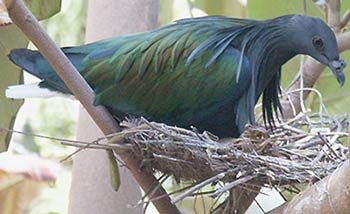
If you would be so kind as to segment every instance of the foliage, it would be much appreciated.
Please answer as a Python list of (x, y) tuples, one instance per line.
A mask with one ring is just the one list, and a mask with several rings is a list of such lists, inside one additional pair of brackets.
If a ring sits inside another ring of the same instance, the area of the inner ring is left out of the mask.
[[(22, 83), (22, 74), (19, 68), (16, 67), (8, 60), (7, 55), (9, 51), (13, 48), (17, 48), (25, 46), (28, 42), (20, 31), (16, 27), (12, 25), (13, 26), (0, 27), (0, 63), (2, 67), (2, 72), (6, 72), (6, 75), (3, 74), (0, 83), (0, 89), (2, 93), (0, 93), (0, 127), (13, 127), (17, 111), (24, 101), (12, 100), (6, 99), (4, 92), (8, 85), (11, 84)], [(8, 147), (11, 136), (11, 134), (7, 132), (0, 132), (0, 151), (6, 151)]]
[(61, 0), (25, 0), (25, 2), (26, 6), (30, 9), (34, 16), (39, 20), (41, 20), (49, 18), (59, 12), (61, 7)]

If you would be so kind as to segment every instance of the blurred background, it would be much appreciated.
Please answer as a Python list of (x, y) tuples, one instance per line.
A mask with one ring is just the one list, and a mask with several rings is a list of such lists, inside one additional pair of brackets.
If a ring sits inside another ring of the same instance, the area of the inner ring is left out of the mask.
[[(295, 0), (291, 1), (279, 0), (221, 0), (217, 1), (207, 0), (161, 0), (159, 19), (159, 26), (168, 24), (177, 19), (195, 16), (214, 15), (221, 15), (262, 19), (269, 18), (288, 13), (304, 13), (303, 0)], [(17, 116), (14, 129), (25, 132), (66, 139), (75, 139), (76, 127), (79, 107), (76, 101), (65, 98), (52, 98), (48, 99), (29, 99), (25, 101)], [(61, 46), (72, 46), (84, 44), (87, 0), (62, 0), (61, 12), (48, 19), (41, 22), (51, 37)], [(43, 213), (60, 214), (67, 213), (72, 163), (70, 158), (62, 162), (56, 181), (38, 185), (40, 189), (36, 197), (30, 204), (24, 213), (31, 214), (39, 214)], [(61, 145), (59, 141), (56, 141), (18, 134), (14, 134), (10, 146), (10, 151), (17, 154), (33, 154), (51, 160), (60, 161), (75, 151), (75, 148)], [(348, 96), (350, 85), (348, 81), (341, 91), (336, 82), (331, 76), (331, 72), (324, 72), (316, 86), (321, 92), (328, 111), (332, 114), (344, 114), (350, 111), (346, 106), (350, 106), (350, 101), (342, 98)], [(283, 68), (282, 84), (285, 88), (292, 81), (299, 69), (300, 58), (296, 57)], [(324, 17), (324, 11), (322, 6), (316, 4), (311, 0), (307, 0), (307, 14)], [(262, 196), (258, 199), (267, 211), (270, 206), (283, 202), (279, 197), (273, 199)], [(308, 101), (308, 108), (318, 111), (320, 102), (317, 96), (311, 96)], [(24, 78), (26, 83), (38, 81), (33, 77), (25, 74)], [(193, 209), (193, 201), (185, 200), (181, 205)], [(175, 182), (169, 182), (165, 185), (169, 189), (179, 188)], [(203, 213), (203, 204), (196, 203), (198, 213)], [(260, 213), (256, 207), (250, 209), (249, 213)], [(349, 2), (344, 2), (343, 8), (349, 8)], [(349, 61), (348, 52), (343, 55)], [(210, 199), (203, 199), (204, 203), (208, 203)], [(30, 44), (30, 49), (35, 47)]]

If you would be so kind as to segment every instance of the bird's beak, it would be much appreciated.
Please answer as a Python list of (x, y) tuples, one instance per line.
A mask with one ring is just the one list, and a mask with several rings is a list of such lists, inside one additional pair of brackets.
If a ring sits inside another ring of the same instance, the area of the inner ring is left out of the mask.
[(334, 60), (329, 62), (328, 67), (331, 69), (337, 80), (341, 87), (345, 82), (345, 76), (343, 71), (346, 66), (346, 63), (344, 59), (340, 59), (338, 60)]

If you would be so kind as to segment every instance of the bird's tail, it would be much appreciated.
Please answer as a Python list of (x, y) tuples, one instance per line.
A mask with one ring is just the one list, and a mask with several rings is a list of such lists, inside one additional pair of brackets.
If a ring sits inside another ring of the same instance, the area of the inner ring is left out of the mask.
[[(6, 91), (6, 96), (9, 98), (16, 98), (39, 97), (43, 97), (54, 96), (58, 93), (65, 94), (71, 94), (70, 90), (66, 86), (64, 83), (51, 66), (45, 59), (40, 52), (26, 49), (13, 49), (8, 56), (12, 62), (26, 71), (42, 80), (40, 83), (27, 85), (9, 86)], [(78, 71), (81, 66), (81, 61), (87, 54), (78, 53), (70, 48), (63, 48), (63, 50), (72, 63), (76, 66)]]
[(8, 86), (5, 92), (5, 96), (8, 98), (17, 99), (31, 98), (46, 97), (51, 97), (58, 96), (61, 94), (58, 92), (47, 89), (39, 87), (40, 82), (36, 82), (38, 83), (20, 85), (16, 85)]

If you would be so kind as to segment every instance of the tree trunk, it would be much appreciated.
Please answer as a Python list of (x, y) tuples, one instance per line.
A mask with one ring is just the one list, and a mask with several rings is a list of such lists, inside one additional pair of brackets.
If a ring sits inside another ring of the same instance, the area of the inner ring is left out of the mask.
[[(69, 214), (89, 214), (102, 213), (106, 214), (119, 213), (141, 213), (141, 206), (136, 206), (141, 198), (141, 192), (139, 186), (125, 167), (120, 167), (121, 181), (121, 186), (118, 192), (115, 192), (111, 186), (109, 176), (109, 163), (105, 152), (100, 150), (94, 150), (90, 149), (78, 153), (74, 158), (73, 167), (73, 177), (70, 195)], [(118, 0), (107, 0), (103, 1), (93, 0), (89, 0), (88, 13), (86, 39), (86, 43), (114, 36), (129, 33), (144, 31), (155, 27), (157, 23), (158, 11), (159, 5), (158, 0), (130, 0), (126, 1)], [(77, 139), (82, 140), (91, 141), (103, 135), (97, 127), (85, 111), (81, 109), (79, 117)]]

